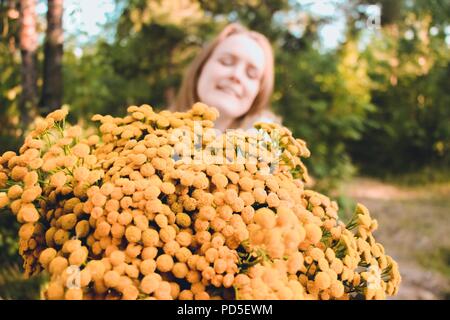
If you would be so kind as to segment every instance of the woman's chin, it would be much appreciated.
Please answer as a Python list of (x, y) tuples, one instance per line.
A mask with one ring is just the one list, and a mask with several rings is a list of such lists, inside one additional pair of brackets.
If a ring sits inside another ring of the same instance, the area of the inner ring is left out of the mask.
[(231, 118), (235, 119), (240, 117), (246, 113), (244, 112), (242, 112), (241, 109), (237, 110), (230, 109), (230, 106), (224, 107), (221, 106), (216, 108), (218, 109), (220, 114), (228, 118)]
[(238, 118), (245, 114), (248, 110), (240, 105), (240, 101), (236, 99), (223, 99), (219, 100), (215, 100), (221, 102), (215, 105), (215, 107), (219, 110), (220, 114), (225, 116), (229, 118)]

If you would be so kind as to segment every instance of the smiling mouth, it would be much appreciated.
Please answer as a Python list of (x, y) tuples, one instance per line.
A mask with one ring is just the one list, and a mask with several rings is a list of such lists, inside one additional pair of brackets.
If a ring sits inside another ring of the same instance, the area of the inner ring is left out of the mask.
[(236, 91), (229, 87), (225, 86), (226, 87), (218, 86), (217, 87), (218, 89), (226, 93), (233, 95), (237, 98), (240, 99), (240, 96)]

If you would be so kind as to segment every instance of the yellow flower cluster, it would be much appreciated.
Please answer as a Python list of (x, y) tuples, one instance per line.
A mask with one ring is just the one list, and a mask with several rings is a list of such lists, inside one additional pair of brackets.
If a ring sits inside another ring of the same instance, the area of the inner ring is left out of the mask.
[(400, 281), (398, 267), (371, 234), (378, 226), (364, 206), (358, 205), (352, 220), (346, 225), (338, 219), (338, 205), (325, 196), (303, 187), (308, 178), (307, 171), (300, 158), (310, 156), (305, 142), (294, 138), (288, 129), (272, 124), (257, 123), (253, 132), (238, 131), (222, 136), (212, 131), (218, 111), (198, 102), (187, 112), (156, 112), (148, 105), (130, 107), (124, 118), (95, 115), (92, 120), (100, 122), (98, 134), (82, 137), (83, 131), (77, 126), (70, 127), (65, 124), (66, 110), (57, 110), (38, 122), (17, 154), (8, 151), (0, 157), (0, 208), (8, 208), (21, 224), (19, 250), (24, 259), (25, 274), (30, 275), (46, 271), (51, 276), (42, 296), (47, 299), (349, 299), (362, 297), (380, 299), (397, 292)]

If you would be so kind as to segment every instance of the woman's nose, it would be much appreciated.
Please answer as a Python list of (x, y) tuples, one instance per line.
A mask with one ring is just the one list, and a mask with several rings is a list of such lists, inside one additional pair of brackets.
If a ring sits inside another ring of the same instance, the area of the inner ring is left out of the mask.
[(241, 82), (238, 76), (237, 77), (235, 73), (232, 73), (230, 77), (231, 81), (235, 83), (239, 83), (240, 84)]
[(244, 73), (244, 67), (239, 64), (237, 64), (232, 70), (231, 74), (230, 75), (230, 79), (234, 82), (238, 83), (242, 83), (242, 81)]

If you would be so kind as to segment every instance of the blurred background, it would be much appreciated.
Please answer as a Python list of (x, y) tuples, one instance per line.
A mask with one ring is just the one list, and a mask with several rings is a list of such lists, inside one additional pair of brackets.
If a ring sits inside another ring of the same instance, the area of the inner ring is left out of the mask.
[[(276, 84), (271, 106), (296, 136), (307, 141), (313, 156), (305, 161), (314, 179), (312, 188), (330, 195), (339, 201), (341, 218), (347, 220), (358, 201), (364, 203), (380, 224), (376, 237), (399, 263), (404, 282), (396, 299), (449, 299), (450, 292), (450, 2), (438, 0), (219, 0), (0, 0), (0, 152), (17, 149), (34, 118), (66, 104), (70, 106), (70, 121), (86, 124), (94, 113), (125, 115), (127, 105), (148, 103), (159, 110), (173, 102), (185, 68), (204, 43), (230, 22), (237, 21), (266, 35), (271, 41), (276, 54)], [(43, 279), (22, 279), (21, 260), (17, 253), (17, 226), (13, 215), (2, 212), (0, 216), (0, 297), (22, 299), (39, 298), (38, 288)]]

